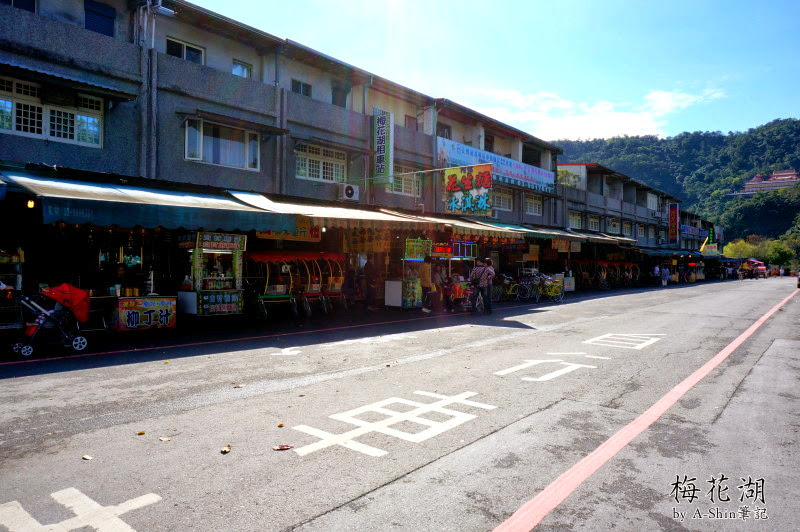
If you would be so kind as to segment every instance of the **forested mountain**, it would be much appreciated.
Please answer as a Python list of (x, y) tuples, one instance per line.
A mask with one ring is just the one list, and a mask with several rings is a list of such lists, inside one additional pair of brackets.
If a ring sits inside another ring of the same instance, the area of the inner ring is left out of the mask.
[[(683, 207), (716, 221), (737, 222), (736, 215), (751, 217), (766, 207), (765, 215), (773, 218), (769, 227), (752, 227), (745, 223), (734, 223), (728, 237), (746, 236), (747, 231), (760, 230), (767, 232), (764, 236), (776, 237), (788, 230), (800, 210), (800, 195), (796, 192), (784, 198), (772, 193), (766, 198), (746, 200), (732, 198), (729, 194), (742, 189), (744, 182), (758, 173), (768, 174), (773, 170), (800, 169), (800, 119), (779, 119), (744, 132), (685, 132), (673, 137), (661, 138), (654, 136), (630, 136), (581, 141), (567, 140), (553, 140), (554, 144), (563, 148), (565, 153), (559, 157), (559, 162), (595, 162), (611, 168), (644, 183), (672, 194), (684, 200)], [(739, 204), (752, 202), (749, 208)]]

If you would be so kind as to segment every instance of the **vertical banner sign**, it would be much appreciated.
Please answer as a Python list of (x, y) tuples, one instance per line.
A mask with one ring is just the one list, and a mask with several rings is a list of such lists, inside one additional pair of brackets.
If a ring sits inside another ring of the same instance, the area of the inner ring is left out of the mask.
[(372, 146), (374, 153), (374, 158), (373, 177), (376, 183), (383, 182), (393, 183), (393, 173), (394, 175), (393, 160), (394, 147), (393, 140), (394, 120), (393, 113), (373, 106), (373, 133)]
[(679, 204), (675, 203), (670, 203), (669, 206), (669, 243), (673, 244), (678, 243), (679, 237)]
[(717, 242), (716, 237), (715, 230), (714, 226), (710, 226), (709, 228), (708, 226), (708, 243), (710, 244), (714, 244)]
[(455, 214), (465, 214), (481, 216), (492, 216), (491, 198), (492, 180), (492, 164), (481, 164), (472, 166), (449, 168), (443, 170), (445, 191), (443, 197), (446, 211)]

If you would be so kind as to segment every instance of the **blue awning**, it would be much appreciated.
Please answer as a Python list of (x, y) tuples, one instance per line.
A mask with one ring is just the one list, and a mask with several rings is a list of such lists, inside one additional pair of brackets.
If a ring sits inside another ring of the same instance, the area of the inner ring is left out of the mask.
[(163, 227), (171, 229), (178, 228), (235, 231), (296, 231), (296, 217), (292, 215), (280, 215), (266, 212), (221, 195), (191, 193), (180, 191), (84, 181), (67, 180), (10, 170), (1, 170), (2, 180), (40, 198), (44, 223), (63, 222), (73, 224), (90, 223), (99, 226), (117, 225), (123, 227), (140, 226), (146, 228)]

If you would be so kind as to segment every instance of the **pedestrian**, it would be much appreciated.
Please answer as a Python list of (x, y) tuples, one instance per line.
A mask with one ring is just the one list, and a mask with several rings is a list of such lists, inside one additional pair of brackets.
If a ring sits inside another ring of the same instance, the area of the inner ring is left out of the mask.
[(669, 279), (669, 270), (666, 266), (661, 269), (661, 279), (662, 287), (666, 287)]
[(485, 314), (491, 314), (492, 310), (491, 293), (491, 286), (495, 273), (493, 268), (491, 259), (477, 259), (477, 265), (470, 274), (470, 280), (473, 287), (472, 302), (472, 313), (477, 312), (477, 300), (479, 294), (483, 300), (484, 310)]
[(443, 297), (442, 292), (445, 276), (442, 269), (442, 264), (436, 263), (433, 268), (432, 281), (432, 306), (440, 310)]
[(445, 312), (453, 313), (453, 286), (454, 288), (453, 279), (448, 276), (444, 278), (441, 289), (445, 310)]
[(422, 311), (426, 313), (431, 313), (431, 299), (432, 281), (431, 258), (430, 256), (426, 256), (418, 271), (422, 293)]
[(784, 269), (782, 266), (779, 270), (779, 277), (783, 277), (784, 275)]
[(363, 274), (366, 286), (365, 289), (365, 295), (366, 311), (372, 311), (376, 310), (375, 305), (375, 297), (377, 285), (377, 271), (369, 258), (363, 266)]

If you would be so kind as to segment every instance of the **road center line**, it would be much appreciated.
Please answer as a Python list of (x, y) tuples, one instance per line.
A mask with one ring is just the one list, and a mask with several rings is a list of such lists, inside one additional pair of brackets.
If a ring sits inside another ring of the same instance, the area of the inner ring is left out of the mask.
[(646, 411), (611, 437), (592, 452), (561, 475), (535, 497), (516, 511), (510, 518), (495, 528), (495, 532), (518, 532), (531, 530), (585, 481), (657, 420), (691, 389), (727, 358), (763, 325), (778, 310), (800, 292), (799, 288), (772, 308), (706, 363), (673, 388)]

